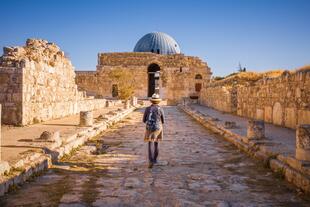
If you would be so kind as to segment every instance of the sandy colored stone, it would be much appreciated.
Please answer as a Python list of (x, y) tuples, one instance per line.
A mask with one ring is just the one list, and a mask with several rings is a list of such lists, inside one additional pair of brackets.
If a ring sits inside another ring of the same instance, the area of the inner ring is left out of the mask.
[(296, 131), (296, 159), (308, 161), (310, 161), (310, 126), (309, 124), (307, 125), (299, 125)]
[(269, 122), (267, 123), (272, 123), (272, 107), (270, 106), (265, 106), (264, 109), (264, 121)]
[(296, 126), (296, 109), (294, 108), (286, 108), (285, 111), (285, 126), (291, 128), (295, 128)]
[(4, 54), (0, 58), (0, 102), (4, 105), (2, 123), (18, 125), (26, 125), (75, 114), (80, 111), (97, 109), (105, 106), (105, 99), (95, 99), (90, 97), (86, 97), (85, 92), (79, 91), (75, 81), (75, 72), (70, 60), (64, 54), (56, 44), (44, 40), (36, 39), (28, 39), (25, 46), (6, 49)]
[(276, 102), (273, 107), (273, 123), (277, 125), (281, 125), (283, 120), (283, 110), (281, 104), (278, 102)]

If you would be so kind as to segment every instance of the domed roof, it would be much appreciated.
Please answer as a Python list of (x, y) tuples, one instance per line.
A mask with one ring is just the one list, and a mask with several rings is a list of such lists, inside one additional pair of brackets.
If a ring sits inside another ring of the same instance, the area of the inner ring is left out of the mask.
[(154, 32), (144, 35), (136, 44), (134, 50), (134, 52), (151, 52), (161, 54), (178, 54), (180, 53), (180, 49), (178, 44), (177, 43), (172, 37), (167, 34), (160, 32)]

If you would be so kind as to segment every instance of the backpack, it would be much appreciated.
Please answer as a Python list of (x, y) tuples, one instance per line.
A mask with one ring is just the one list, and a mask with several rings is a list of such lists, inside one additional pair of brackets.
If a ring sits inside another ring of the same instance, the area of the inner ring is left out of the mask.
[(146, 129), (151, 131), (155, 131), (160, 129), (160, 125), (161, 115), (160, 107), (151, 107), (150, 112), (147, 118), (146, 125)]

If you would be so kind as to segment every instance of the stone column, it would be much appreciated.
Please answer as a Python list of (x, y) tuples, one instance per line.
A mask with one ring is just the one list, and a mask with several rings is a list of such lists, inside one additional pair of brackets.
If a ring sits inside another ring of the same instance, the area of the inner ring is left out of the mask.
[(124, 109), (129, 109), (130, 107), (130, 100), (126, 100), (124, 104)]
[(265, 137), (265, 128), (264, 121), (260, 120), (248, 120), (247, 137), (250, 139), (261, 139)]
[(297, 127), (296, 134), (296, 159), (300, 160), (309, 161), (310, 161), (310, 124), (303, 124), (305, 125), (300, 125)]
[(136, 106), (137, 104), (137, 97), (133, 96), (130, 101), (132, 106)]
[(92, 111), (81, 111), (80, 114), (80, 126), (84, 127), (85, 126), (92, 126), (93, 124), (93, 115)]

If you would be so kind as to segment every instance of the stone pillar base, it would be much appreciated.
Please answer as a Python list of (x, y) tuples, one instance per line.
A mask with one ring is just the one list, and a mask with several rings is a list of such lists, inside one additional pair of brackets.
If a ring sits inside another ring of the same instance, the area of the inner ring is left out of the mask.
[(264, 121), (260, 120), (249, 120), (248, 123), (247, 134), (247, 138), (250, 139), (260, 139), (265, 138), (265, 128)]
[(84, 127), (85, 125), (85, 127), (88, 126), (92, 126), (93, 124), (93, 115), (92, 111), (81, 111), (80, 114), (80, 126)]
[(126, 100), (124, 104), (124, 109), (129, 109), (130, 107), (130, 101), (128, 100)]

